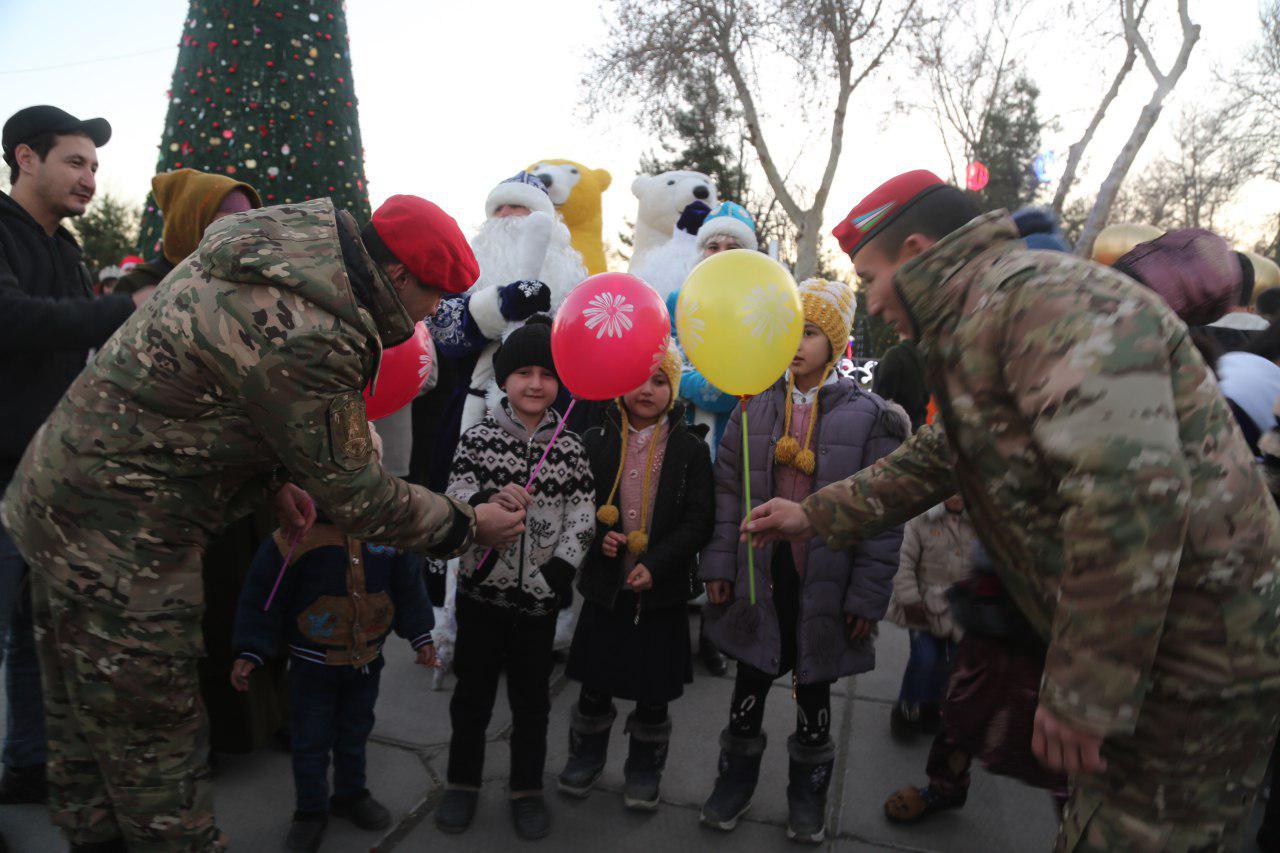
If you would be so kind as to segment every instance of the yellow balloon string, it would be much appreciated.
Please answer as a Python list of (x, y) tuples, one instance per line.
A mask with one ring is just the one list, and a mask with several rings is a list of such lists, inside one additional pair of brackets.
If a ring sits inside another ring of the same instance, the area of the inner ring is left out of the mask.
[[(745, 516), (749, 516), (751, 512), (749, 446), (747, 415), (748, 394), (740, 397), (742, 415), (741, 419), (742, 431), (743, 466), (744, 500)], [(749, 597), (750, 604), (754, 606), (756, 602), (756, 593), (753, 546), (751, 533), (748, 529), (747, 535), (748, 557)]]

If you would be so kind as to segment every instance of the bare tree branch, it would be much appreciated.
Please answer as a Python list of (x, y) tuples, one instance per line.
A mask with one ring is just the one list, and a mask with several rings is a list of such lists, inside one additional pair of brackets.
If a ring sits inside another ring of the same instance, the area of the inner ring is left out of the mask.
[[(1172, 91), (1186, 68), (1192, 51), (1200, 36), (1200, 27), (1192, 22), (1187, 11), (1188, 0), (1178, 0), (1179, 17), (1181, 24), (1182, 43), (1175, 59), (1167, 73), (1160, 72), (1158, 67), (1151, 73), (1157, 84), (1150, 99), (1143, 108), (1131, 133), (1102, 184), (1097, 198), (1086, 219), (1075, 248), (1077, 253), (1086, 256), (1090, 254), (1097, 235), (1106, 224), (1113, 204), (1128, 172), (1151, 130), (1160, 116), (1165, 98)], [(1132, 21), (1132, 0), (1123, 0), (1126, 10), (1125, 37), (1135, 39), (1136, 50), (1146, 58), (1150, 53), (1150, 49)]]
[[(879, 69), (916, 19), (918, 0), (612, 0), (613, 16), (605, 49), (593, 56), (593, 69), (584, 79), (584, 103), (593, 114), (615, 109), (619, 100), (630, 101), (643, 125), (660, 129), (663, 115), (678, 101), (680, 83), (694, 71), (713, 73), (735, 97), (747, 141), (751, 144), (774, 198), (798, 231), (796, 275), (807, 276), (816, 268), (822, 213), (842, 154), (849, 103), (854, 92)], [(827, 144), (817, 188), (804, 200), (798, 187), (783, 175), (766, 131), (760, 80), (770, 76), (760, 70), (779, 58), (790, 61), (796, 81), (807, 88), (804, 105), (824, 104), (829, 111)]]

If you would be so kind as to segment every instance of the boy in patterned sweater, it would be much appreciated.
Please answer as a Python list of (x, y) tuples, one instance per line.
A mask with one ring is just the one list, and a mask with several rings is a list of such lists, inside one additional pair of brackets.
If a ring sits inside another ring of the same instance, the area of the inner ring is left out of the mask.
[(464, 433), (456, 453), (447, 495), (474, 505), (490, 502), (526, 510), (525, 532), (516, 543), (501, 551), (472, 550), (461, 557), (457, 607), (458, 628), (454, 664), (457, 683), (450, 707), (452, 730), (446, 791), (436, 813), (437, 826), (452, 834), (466, 829), (474, 817), (482, 775), (486, 728), (491, 716), (500, 675), (505, 672), (513, 722), (510, 774), (511, 809), (516, 833), (527, 839), (547, 836), (551, 825), (542, 791), (555, 625), (561, 595), (567, 591), (595, 536), (595, 492), (590, 468), (579, 436), (564, 430), (552, 446), (530, 490), (524, 488), (561, 420), (551, 407), (560, 388), (551, 352), (549, 322), (538, 315), (507, 338), (494, 356), (495, 378), (505, 395), (479, 424)]

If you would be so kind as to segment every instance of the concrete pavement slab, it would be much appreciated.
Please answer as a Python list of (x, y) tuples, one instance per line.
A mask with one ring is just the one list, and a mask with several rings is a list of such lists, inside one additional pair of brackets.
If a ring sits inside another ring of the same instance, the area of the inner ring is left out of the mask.
[(902, 848), (947, 851), (951, 853), (985, 853), (994, 850), (1051, 850), (1057, 823), (1056, 810), (1049, 794), (1004, 777), (991, 776), (980, 769), (975, 769), (967, 804), (960, 810), (939, 814), (916, 826), (905, 827), (890, 823), (883, 815), (883, 802), (892, 792), (908, 784), (922, 785), (927, 781), (924, 771), (931, 740), (924, 736), (905, 746), (888, 736), (889, 704), (855, 699), (848, 743), (848, 757), (839, 827), (842, 836)]

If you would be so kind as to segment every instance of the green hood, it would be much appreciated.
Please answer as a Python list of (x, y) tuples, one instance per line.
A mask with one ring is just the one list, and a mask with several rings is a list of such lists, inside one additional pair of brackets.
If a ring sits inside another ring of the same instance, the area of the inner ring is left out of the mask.
[(374, 305), (366, 312), (361, 310), (350, 282), (339, 239), (337, 214), (330, 199), (324, 198), (300, 203), (275, 206), (227, 216), (211, 224), (194, 254), (200, 270), (223, 281), (283, 288), (300, 295), (345, 322), (366, 329), (388, 347), (408, 338), (413, 325), (390, 283), (360, 247), (361, 261), (371, 274)]

